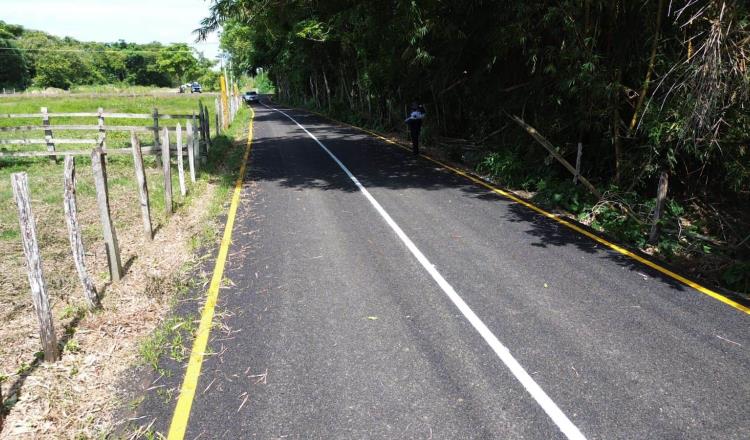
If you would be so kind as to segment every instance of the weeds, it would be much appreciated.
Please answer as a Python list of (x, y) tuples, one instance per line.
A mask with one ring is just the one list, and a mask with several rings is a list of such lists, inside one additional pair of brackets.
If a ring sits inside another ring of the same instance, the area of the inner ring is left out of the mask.
[(190, 348), (185, 345), (186, 336), (192, 336), (197, 327), (193, 321), (195, 316), (191, 316), (183, 317), (175, 316), (167, 319), (157, 328), (149, 338), (141, 344), (139, 351), (141, 358), (158, 373), (168, 377), (171, 376), (171, 371), (160, 368), (160, 360), (164, 354), (168, 354), (171, 359), (178, 362), (185, 361)]

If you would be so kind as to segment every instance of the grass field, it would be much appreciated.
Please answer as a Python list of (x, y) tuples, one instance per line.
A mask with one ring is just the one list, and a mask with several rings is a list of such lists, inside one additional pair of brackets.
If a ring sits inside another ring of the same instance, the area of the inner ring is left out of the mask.
[[(10, 183), (11, 173), (28, 172), (33, 212), (35, 216), (45, 276), (58, 331), (78, 313), (82, 306), (82, 293), (71, 257), (63, 206), (63, 161), (54, 162), (47, 158), (0, 158), (0, 274), (0, 345), (0, 377), (17, 374), (39, 347), (20, 238), (17, 211)], [(162, 113), (189, 114), (198, 110), (198, 102), (202, 97), (213, 118), (213, 96), (181, 95), (169, 96), (125, 96), (103, 95), (99, 97), (67, 95), (52, 97), (18, 96), (0, 98), (0, 113), (38, 113), (42, 106), (48, 107), (50, 112), (95, 112), (99, 106), (108, 112), (135, 113), (151, 113), (155, 106)], [(127, 267), (139, 256), (139, 251), (149, 244), (142, 234), (141, 217), (132, 159), (129, 155), (107, 157), (110, 202), (116, 231), (119, 238), (123, 265)], [(99, 289), (105, 289), (109, 279), (89, 156), (76, 156), (76, 168), (78, 209), (89, 271)], [(153, 227), (158, 233), (167, 223), (168, 217), (165, 212), (162, 170), (156, 167), (154, 156), (145, 158)], [(217, 174), (200, 167), (196, 184), (190, 183), (187, 160), (185, 165), (188, 194), (185, 198), (180, 195), (176, 164), (173, 159), (172, 184), (175, 206), (178, 211), (190, 210), (192, 199), (199, 197), (210, 182), (217, 181)], [(108, 132), (107, 147), (129, 147), (129, 133)], [(151, 125), (152, 119), (121, 119), (106, 122), (115, 125)], [(52, 124), (96, 124), (96, 118), (87, 119), (53, 119)], [(0, 126), (38, 124), (39, 120), (0, 119)], [(4, 132), (3, 138), (38, 137), (27, 132)], [(142, 145), (153, 145), (153, 135), (141, 133)], [(91, 137), (91, 133), (81, 131), (63, 134), (67, 137), (79, 136)], [(162, 120), (159, 125), (173, 127), (177, 120)], [(60, 145), (66, 149), (88, 149), (92, 147)], [(216, 167), (211, 151), (208, 167)], [(32, 149), (45, 150), (44, 144)]]

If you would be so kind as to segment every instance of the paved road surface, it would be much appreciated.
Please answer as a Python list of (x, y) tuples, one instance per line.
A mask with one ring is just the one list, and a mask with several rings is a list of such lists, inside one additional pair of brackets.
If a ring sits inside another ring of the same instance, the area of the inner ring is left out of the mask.
[[(371, 195), (371, 201), (322, 147), (284, 114), (256, 105), (255, 137), (226, 273), (229, 287), (221, 290), (217, 318), (209, 346), (214, 355), (205, 359), (185, 438), (410, 439), (549, 439), (580, 435), (593, 439), (750, 439), (749, 407), (750, 337), (748, 315), (671, 280), (553, 222), (432, 164), (352, 129), (335, 126), (318, 117), (289, 109), (283, 110), (317, 137)], [(466, 307), (461, 311), (445, 289), (453, 290)]]

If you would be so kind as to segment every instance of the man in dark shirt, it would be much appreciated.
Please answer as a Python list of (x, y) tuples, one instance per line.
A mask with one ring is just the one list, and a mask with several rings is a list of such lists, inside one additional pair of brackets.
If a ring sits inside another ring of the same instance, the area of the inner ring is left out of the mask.
[(419, 139), (422, 123), (426, 113), (424, 107), (415, 102), (411, 104), (409, 117), (405, 121), (408, 126), (410, 131), (410, 135), (413, 147), (413, 153), (415, 156), (419, 155)]

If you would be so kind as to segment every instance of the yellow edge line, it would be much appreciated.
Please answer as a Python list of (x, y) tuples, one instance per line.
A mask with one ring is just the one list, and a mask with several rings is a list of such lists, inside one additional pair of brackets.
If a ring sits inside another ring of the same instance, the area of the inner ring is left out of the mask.
[(185, 434), (197, 385), (200, 374), (210, 332), (216, 304), (233, 231), (233, 227), (238, 207), (247, 164), (252, 145), (254, 112), (251, 107), (251, 113), (247, 143), (240, 171), (235, 186), (229, 210), (226, 224), (210, 285), (207, 294), (207, 298), (202, 313), (201, 318), (178, 399), (173, 416), (167, 438), (171, 440), (182, 440)]
[[(642, 257), (626, 249), (561, 218), (508, 192), (493, 186), (483, 180), (428, 156), (420, 153), (420, 156), (446, 169), (490, 190), (495, 193), (526, 207), (604, 245), (626, 256), (650, 267), (706, 295), (750, 315), (750, 308), (743, 305), (719, 293), (686, 278), (660, 265)], [(307, 111), (342, 125), (348, 126), (369, 134), (385, 142), (406, 150), (411, 151), (409, 147), (369, 130), (331, 118), (327, 116), (313, 111), (303, 110)]]

